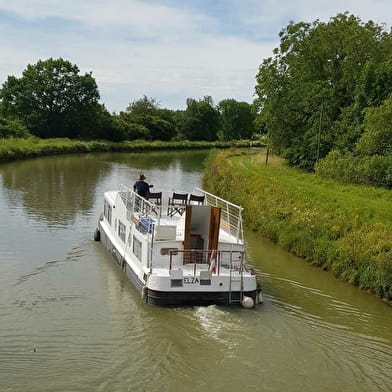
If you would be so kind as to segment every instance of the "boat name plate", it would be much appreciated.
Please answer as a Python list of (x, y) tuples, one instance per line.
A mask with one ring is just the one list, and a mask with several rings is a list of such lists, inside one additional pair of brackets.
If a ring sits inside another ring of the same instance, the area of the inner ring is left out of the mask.
[(197, 277), (184, 277), (184, 284), (199, 284), (199, 278)]

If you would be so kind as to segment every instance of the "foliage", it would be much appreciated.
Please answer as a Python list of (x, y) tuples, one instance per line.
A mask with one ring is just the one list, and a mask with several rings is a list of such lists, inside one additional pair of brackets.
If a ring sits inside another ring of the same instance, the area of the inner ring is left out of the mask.
[[(389, 61), (391, 42), (390, 35), (384, 32), (382, 27), (370, 22), (362, 23), (360, 19), (347, 13), (338, 15), (326, 23), (318, 21), (311, 23), (290, 23), (280, 34), (280, 46), (274, 50), (274, 56), (263, 61), (260, 66), (257, 78), (256, 92), (258, 97), (256, 101), (261, 117), (258, 122), (264, 124), (274, 150), (287, 158), (289, 163), (312, 171), (318, 159), (325, 157), (334, 148), (351, 150), (361, 135), (362, 112), (366, 105), (375, 105), (392, 91)], [(386, 90), (380, 94), (383, 85)], [(384, 66), (374, 66), (382, 62)]]
[(99, 92), (94, 78), (89, 74), (80, 75), (78, 67), (60, 58), (40, 61), (33, 65), (28, 65), (20, 79), (10, 75), (3, 85), (0, 94), (2, 102), (2, 113), (9, 118), (19, 119), (29, 130), (33, 134), (42, 138), (65, 136), (72, 137), (83, 136), (92, 132), (86, 130), (95, 122), (97, 113), (101, 110), (98, 104)]
[(160, 109), (156, 99), (144, 97), (131, 103), (128, 107), (126, 112), (121, 112), (119, 116), (123, 124), (127, 124), (137, 132), (128, 132), (129, 138), (128, 140), (132, 140), (138, 138), (142, 138), (148, 140), (157, 140), (168, 141), (175, 137), (177, 133), (174, 116), (166, 109)]
[[(95, 80), (90, 73), (81, 75), (77, 66), (64, 59), (49, 59), (44, 61), (40, 60), (35, 65), (28, 65), (20, 78), (8, 76), (0, 91), (0, 115), (7, 121), (18, 121), (31, 133), (23, 134), (13, 122), (13, 133), (3, 122), (1, 135), (19, 136), (31, 134), (41, 138), (54, 138), (63, 137), (88, 140), (97, 139), (111, 140), (116, 142), (141, 139), (151, 141), (159, 140), (164, 141), (174, 140), (211, 141), (217, 140), (221, 115), (214, 105), (211, 97), (207, 96), (200, 100), (188, 99), (186, 111), (162, 109), (156, 99), (145, 96), (130, 103), (124, 112), (110, 114), (104, 106), (98, 102), (99, 94)], [(224, 101), (221, 106), (224, 126), (221, 131), (222, 140), (241, 139), (251, 137), (254, 130), (253, 126), (254, 112), (253, 106), (246, 103), (227, 99), (227, 106)], [(234, 111), (229, 110), (229, 102)]]
[(250, 156), (234, 152), (221, 151), (215, 159), (209, 162), (204, 175), (204, 188), (244, 207), (244, 218), (246, 226), (258, 232), (294, 253), (325, 269), (330, 270), (339, 277), (390, 301), (392, 300), (392, 259), (390, 255), (392, 248), (392, 229), (390, 223), (392, 216), (392, 195), (389, 191), (370, 187), (341, 185), (321, 178), (313, 174), (308, 174), (293, 168), (284, 167), (281, 163), (265, 165), (265, 154), (259, 154)]
[(371, 185), (392, 188), (392, 98), (387, 98), (380, 106), (367, 109), (364, 116), (363, 127), (363, 132), (352, 152), (335, 150), (331, 151), (324, 159), (320, 161), (316, 167), (316, 173), (324, 177), (331, 178), (344, 183), (351, 183)]
[(253, 106), (245, 102), (239, 102), (233, 99), (227, 99), (219, 102), (218, 107), (220, 114), (220, 120), (221, 126), (220, 135), (220, 139), (225, 140), (234, 140), (247, 139), (251, 138), (255, 130), (254, 122), (255, 120), (255, 115), (252, 107)]
[(126, 116), (120, 114), (119, 116), (114, 116), (113, 119), (113, 128), (112, 126), (113, 133), (111, 137), (105, 138), (114, 141), (135, 140), (139, 139), (150, 140), (150, 133), (148, 129), (144, 125), (135, 123), (133, 122), (127, 121)]
[(26, 137), (31, 136), (28, 131), (26, 127), (18, 121), (16, 120), (12, 120), (1, 117), (0, 118), (0, 138), (9, 138), (11, 137), (22, 138)]
[(138, 124), (142, 125), (148, 129), (150, 134), (151, 140), (157, 140), (168, 141), (174, 136), (176, 132), (174, 124), (170, 123), (170, 122), (163, 119), (158, 116), (142, 115), (138, 115), (133, 117), (133, 121)]
[(183, 115), (182, 122), (182, 133), (184, 137), (189, 140), (200, 140), (213, 141), (217, 139), (217, 135), (220, 123), (219, 111), (213, 106), (212, 97), (207, 96), (198, 101), (192, 98), (187, 99), (187, 107)]
[(359, 153), (364, 155), (385, 154), (392, 153), (392, 98), (387, 98), (380, 106), (373, 108), (369, 108), (366, 113), (364, 123), (364, 132), (361, 138), (357, 143), (356, 148)]
[(153, 116), (156, 115), (159, 109), (159, 105), (155, 98), (148, 98), (145, 94), (142, 98), (134, 101), (128, 105), (126, 112), (132, 115), (149, 115)]
[(42, 139), (35, 137), (29, 137), (27, 138), (15, 138), (3, 139), (0, 144), (0, 161), (6, 161), (45, 155), (49, 155), (65, 153), (73, 153), (103, 151), (131, 151), (135, 152), (153, 150), (158, 150), (203, 149), (239, 147), (245, 147), (249, 145), (249, 141), (237, 141), (231, 142), (216, 141), (212, 142), (200, 141), (177, 141), (173, 142), (151, 141), (140, 140), (115, 142), (100, 140), (93, 140), (89, 141), (81, 140), (73, 140), (66, 138), (60, 138)]
[(316, 168), (316, 174), (326, 178), (330, 178), (345, 184), (360, 184), (372, 186), (384, 187), (390, 189), (392, 188), (392, 153), (381, 155), (376, 154), (372, 155), (359, 156), (349, 152), (345, 153), (333, 150), (329, 155), (319, 162)]

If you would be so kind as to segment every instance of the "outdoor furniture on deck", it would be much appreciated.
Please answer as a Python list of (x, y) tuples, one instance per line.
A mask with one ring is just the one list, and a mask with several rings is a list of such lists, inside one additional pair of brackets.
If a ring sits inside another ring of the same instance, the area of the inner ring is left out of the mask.
[[(146, 198), (149, 201), (153, 203), (157, 206), (160, 207), (162, 204), (162, 192), (149, 192)], [(156, 214), (159, 212), (154, 209), (155, 208), (150, 209)]]
[(197, 195), (191, 194), (189, 197), (189, 204), (199, 205), (203, 205), (205, 199), (205, 195)]
[(173, 193), (172, 197), (169, 198), (168, 205), (167, 216), (172, 216), (178, 213), (179, 215), (183, 215), (183, 212), (184, 214), (188, 199), (188, 193), (182, 194), (174, 192)]

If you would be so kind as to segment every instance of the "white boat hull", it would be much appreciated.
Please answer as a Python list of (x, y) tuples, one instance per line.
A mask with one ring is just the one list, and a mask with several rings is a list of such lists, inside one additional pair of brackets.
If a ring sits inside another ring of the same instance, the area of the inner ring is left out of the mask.
[[(97, 242), (99, 239), (146, 302), (156, 305), (169, 306), (198, 305), (225, 305), (240, 304), (248, 308), (259, 302), (259, 289), (255, 276), (244, 263), (243, 241), (231, 241), (236, 237), (231, 234), (220, 232), (216, 250), (206, 249), (206, 240), (200, 240), (200, 235), (192, 235), (196, 240), (190, 249), (184, 247), (184, 231), (186, 232), (186, 223), (180, 221), (174, 227), (175, 219), (165, 226), (163, 220), (155, 220), (129, 212), (128, 199), (124, 200), (124, 196), (114, 192), (105, 193), (104, 215), (100, 218), (94, 238)], [(194, 214), (193, 223), (188, 225), (193, 228), (198, 225), (204, 230), (207, 226), (203, 223), (209, 216), (210, 206), (185, 209), (190, 216)], [(144, 214), (147, 207), (132, 194), (135, 202), (133, 207), (142, 208)], [(200, 247), (193, 250), (195, 244)]]

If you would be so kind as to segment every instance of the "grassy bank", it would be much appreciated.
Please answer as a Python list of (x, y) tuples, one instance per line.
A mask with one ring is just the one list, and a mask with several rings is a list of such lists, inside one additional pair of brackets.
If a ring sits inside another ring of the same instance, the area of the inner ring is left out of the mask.
[(13, 138), (7, 139), (0, 139), (0, 161), (7, 161), (45, 155), (49, 155), (70, 153), (91, 152), (122, 151), (136, 152), (147, 150), (184, 149), (226, 148), (233, 146), (247, 146), (250, 141), (224, 142), (195, 142), (185, 141), (169, 142), (129, 141), (121, 142), (97, 141), (84, 141), (65, 139), (41, 139), (34, 137), (24, 139)]
[(219, 152), (217, 156), (208, 163), (204, 178), (204, 185), (207, 189), (244, 207), (244, 219), (247, 226), (296, 254), (325, 269), (333, 271), (337, 276), (373, 293), (392, 302), (392, 192), (387, 190), (362, 186), (345, 186), (287, 167), (277, 158), (270, 159), (268, 165), (265, 164), (265, 156), (263, 152), (252, 155), (239, 154), (232, 150)]

